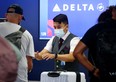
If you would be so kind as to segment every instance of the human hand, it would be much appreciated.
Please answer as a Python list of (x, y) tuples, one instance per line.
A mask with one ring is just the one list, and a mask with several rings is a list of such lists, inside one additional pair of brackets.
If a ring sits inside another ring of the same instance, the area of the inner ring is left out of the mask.
[(33, 63), (31, 62), (32, 63), (28, 64), (28, 72), (30, 73), (32, 71), (33, 67)]
[(95, 73), (94, 71), (93, 75), (99, 78), (100, 76), (100, 72), (98, 68), (96, 68)]
[(33, 54), (35, 54), (35, 58), (38, 59), (39, 55), (39, 51), (38, 51)]
[(28, 68), (28, 72), (32, 72), (31, 71), (33, 67), (33, 61), (32, 57), (28, 56), (26, 56), (27, 60)]
[(52, 59), (56, 56), (54, 54), (46, 53), (42, 55), (42, 59), (48, 60), (51, 59)]

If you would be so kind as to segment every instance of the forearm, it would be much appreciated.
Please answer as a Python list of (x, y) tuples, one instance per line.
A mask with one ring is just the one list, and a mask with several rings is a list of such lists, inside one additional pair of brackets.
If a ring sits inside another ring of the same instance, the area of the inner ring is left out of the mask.
[(84, 55), (78, 55), (77, 58), (82, 65), (88, 69), (88, 70), (92, 72), (94, 69), (95, 68), (94, 65), (93, 65), (88, 61), (87, 57), (83, 54)]
[(86, 68), (96, 76), (98, 77), (99, 75), (99, 69), (95, 69), (97, 68), (93, 65), (92, 64), (84, 54), (84, 52), (87, 48), (87, 47), (84, 43), (80, 41), (78, 45), (76, 47), (74, 51), (73, 56), (77, 59), (78, 59), (79, 62)]
[(72, 54), (56, 54), (58, 55), (56, 59), (59, 60), (67, 62), (73, 62), (75, 59)]
[(33, 61), (32, 57), (28, 56), (26, 56), (27, 60), (28, 68), (28, 70), (30, 73), (33, 67)]

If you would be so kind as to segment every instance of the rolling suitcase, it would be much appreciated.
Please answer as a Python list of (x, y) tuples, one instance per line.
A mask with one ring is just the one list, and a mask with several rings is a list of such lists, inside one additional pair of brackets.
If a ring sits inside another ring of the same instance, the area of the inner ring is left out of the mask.
[(77, 74), (74, 72), (73, 72), (65, 71), (67, 72), (63, 71), (56, 71), (55, 73), (51, 73), (50, 71), (46, 72), (42, 72), (41, 75), (40, 82), (86, 82), (85, 75), (84, 73), (80, 72)]

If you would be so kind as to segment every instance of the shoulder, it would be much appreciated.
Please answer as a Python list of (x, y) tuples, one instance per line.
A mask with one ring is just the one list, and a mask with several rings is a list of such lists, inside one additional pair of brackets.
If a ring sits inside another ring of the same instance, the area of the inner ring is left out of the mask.
[(0, 24), (0, 28), (2, 28), (2, 30), (8, 30), (12, 32), (13, 31), (18, 31), (21, 26), (17, 24), (8, 22), (1, 22)]
[(24, 30), (26, 31), (22, 34), (29, 37), (29, 36), (33, 36), (31, 34), (28, 30)]
[(80, 38), (76, 36), (77, 37), (73, 37), (72, 40), (80, 40)]
[(72, 33), (68, 34), (73, 37), (72, 38), (72, 39), (79, 40), (79, 37), (76, 35)]
[(90, 47), (90, 45), (94, 44), (94, 43), (96, 40), (96, 36), (99, 31), (102, 31), (100, 30), (104, 28), (103, 24), (104, 25), (103, 23), (98, 23), (100, 24), (96, 24), (89, 29), (87, 31), (84, 35), (81, 40), (86, 46)]
[(5, 25), (9, 24), (9, 22), (0, 22), (0, 25)]
[(26, 29), (22, 36), (22, 39), (31, 40), (33, 39), (33, 37), (29, 31), (27, 30)]
[(92, 34), (96, 34), (98, 32), (102, 29), (103, 29), (105, 24), (103, 23), (99, 23), (97, 24), (96, 24), (87, 30), (85, 34), (86, 35), (92, 36)]
[(69, 34), (72, 36), (71, 42), (79, 42), (80, 40), (80, 38), (72, 33)]
[(49, 42), (53, 42), (57, 37), (55, 36), (51, 36), (53, 37), (49, 39)]
[(4, 22), (0, 23), (0, 34), (4, 36), (4, 37), (7, 36), (7, 35), (12, 33), (18, 31), (21, 26), (13, 23), (7, 22)]
[(80, 38), (76, 36), (72, 38), (71, 42), (77, 42), (77, 44), (80, 40)]

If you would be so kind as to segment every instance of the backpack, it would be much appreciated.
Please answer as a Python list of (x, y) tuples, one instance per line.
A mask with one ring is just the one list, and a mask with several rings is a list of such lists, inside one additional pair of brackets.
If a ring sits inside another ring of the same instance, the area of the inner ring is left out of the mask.
[(5, 37), (5, 38), (15, 45), (17, 48), (18, 46), (19, 51), (21, 48), (21, 39), (22, 35), (25, 31), (25, 29), (21, 27), (18, 31), (12, 33), (6, 36)]
[(8, 41), (1, 37), (0, 38), (0, 82), (14, 82), (16, 80), (17, 74), (18, 64), (15, 52), (14, 51), (8, 42)]
[(103, 27), (105, 28), (101, 30), (103, 31), (98, 32), (97, 35), (97, 49), (96, 47), (97, 53), (96, 51), (97, 55), (96, 53), (97, 57), (96, 55), (97, 58), (97, 62), (101, 73), (101, 76), (115, 77), (115, 81), (116, 79), (116, 27), (115, 27), (111, 25), (109, 27), (107, 24)]

